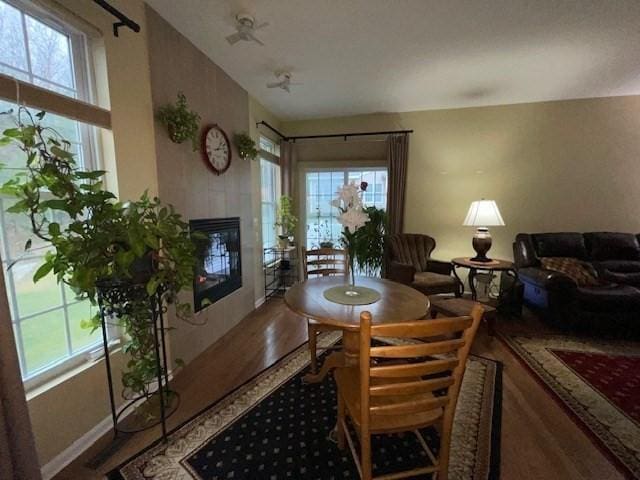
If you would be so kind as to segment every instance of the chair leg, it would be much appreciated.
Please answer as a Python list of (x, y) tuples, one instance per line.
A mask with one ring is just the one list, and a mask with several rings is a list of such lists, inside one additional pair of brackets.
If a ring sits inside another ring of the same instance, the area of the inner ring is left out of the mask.
[(450, 452), (451, 430), (451, 426), (444, 425), (442, 427), (442, 432), (440, 438), (440, 450), (438, 454), (438, 463), (437, 480), (448, 480), (448, 469)]
[(309, 345), (310, 357), (310, 365), (311, 371), (314, 375), (317, 371), (317, 329), (315, 325), (308, 322), (308, 341)]
[(361, 449), (360, 456), (361, 462), (361, 466), (362, 480), (372, 480), (372, 470), (371, 447), (371, 435), (362, 431), (362, 435), (360, 437)]
[(345, 402), (342, 396), (338, 392), (338, 412), (337, 417), (336, 436), (338, 448), (343, 451), (345, 447), (345, 434), (346, 434), (344, 426), (345, 422)]

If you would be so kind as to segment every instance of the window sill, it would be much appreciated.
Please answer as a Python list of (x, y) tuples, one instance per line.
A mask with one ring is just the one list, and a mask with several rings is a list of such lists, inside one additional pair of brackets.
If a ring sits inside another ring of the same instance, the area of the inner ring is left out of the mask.
[[(104, 358), (104, 352), (92, 354), (88, 351), (86, 361), (82, 362), (78, 365), (70, 368), (49, 379), (37, 384), (30, 388), (25, 388), (27, 402), (58, 386), (76, 376), (102, 362)], [(120, 339), (112, 342), (110, 349), (110, 354), (113, 355), (122, 351), (122, 345)], [(37, 381), (37, 377), (34, 379)]]

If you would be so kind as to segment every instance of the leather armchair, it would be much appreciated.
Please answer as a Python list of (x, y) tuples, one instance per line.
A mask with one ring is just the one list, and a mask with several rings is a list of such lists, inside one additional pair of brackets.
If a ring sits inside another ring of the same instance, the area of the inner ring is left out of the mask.
[(389, 237), (388, 247), (389, 246), (386, 276), (390, 280), (409, 285), (427, 295), (451, 293), (461, 297), (462, 291), (462, 286), (458, 279), (453, 276), (453, 268), (450, 262), (436, 260), (431, 258), (431, 254), (436, 246), (435, 240), (428, 235), (416, 234), (397, 234)]

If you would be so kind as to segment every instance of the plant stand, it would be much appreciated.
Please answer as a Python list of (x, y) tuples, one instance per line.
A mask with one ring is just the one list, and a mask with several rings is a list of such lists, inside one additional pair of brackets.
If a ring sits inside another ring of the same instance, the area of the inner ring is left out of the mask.
[(299, 268), (296, 247), (278, 248), (277, 247), (263, 249), (263, 267), (265, 287), (265, 301), (274, 296), (283, 296), (286, 291), (298, 281), (298, 272)]
[[(167, 441), (166, 419), (177, 410), (180, 395), (169, 389), (164, 320), (163, 314), (165, 310), (162, 304), (162, 291), (161, 287), (152, 297), (147, 294), (145, 284), (134, 284), (127, 282), (103, 282), (98, 288), (98, 300), (100, 311), (104, 350), (114, 434), (116, 437), (120, 433), (133, 433), (148, 429), (160, 424), (162, 429), (162, 440)], [(119, 410), (116, 405), (111, 362), (109, 352), (107, 330), (110, 319), (128, 314), (135, 308), (148, 308), (149, 318), (147, 328), (152, 329), (153, 334), (156, 372), (156, 385), (150, 386), (150, 391), (126, 400)], [(154, 411), (157, 406), (159, 412)], [(144, 406), (145, 412), (141, 412)]]

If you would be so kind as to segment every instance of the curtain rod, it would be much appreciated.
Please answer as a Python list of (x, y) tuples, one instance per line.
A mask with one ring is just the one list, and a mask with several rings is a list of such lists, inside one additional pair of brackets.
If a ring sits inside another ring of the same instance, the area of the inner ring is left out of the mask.
[(296, 140), (307, 139), (334, 138), (344, 137), (345, 142), (348, 137), (365, 136), (387, 135), (398, 134), (408, 134), (413, 133), (413, 130), (378, 131), (374, 132), (363, 132), (351, 133), (329, 134), (315, 135), (293, 136), (287, 137), (276, 129), (263, 120), (255, 125), (258, 126), (263, 125), (279, 135), (282, 139), (287, 141), (292, 140), (294, 143)]
[(111, 5), (105, 0), (95, 0), (93, 1), (120, 21), (113, 23), (113, 33), (115, 37), (119, 37), (119, 28), (124, 26), (129, 28), (133, 31), (137, 33), (141, 30), (139, 24), (132, 20), (119, 10)]

